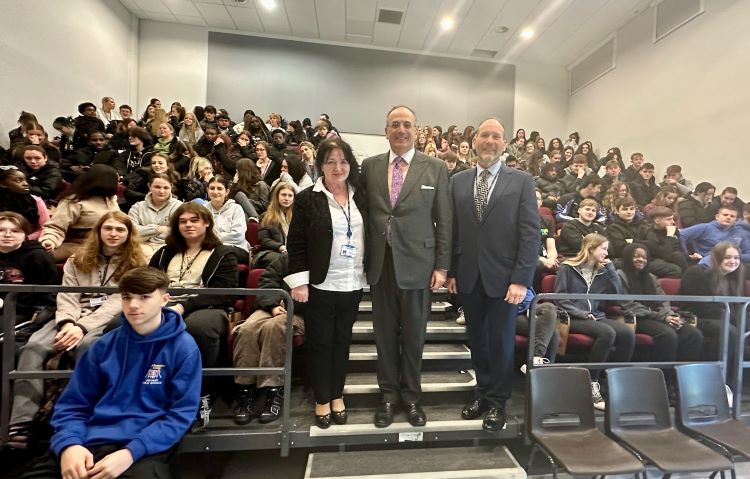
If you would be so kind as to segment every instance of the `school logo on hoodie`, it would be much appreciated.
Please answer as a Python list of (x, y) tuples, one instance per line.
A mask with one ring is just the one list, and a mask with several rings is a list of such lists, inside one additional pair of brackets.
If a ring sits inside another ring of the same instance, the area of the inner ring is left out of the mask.
[(143, 383), (145, 385), (162, 385), (162, 370), (166, 366), (162, 364), (152, 364), (145, 376)]

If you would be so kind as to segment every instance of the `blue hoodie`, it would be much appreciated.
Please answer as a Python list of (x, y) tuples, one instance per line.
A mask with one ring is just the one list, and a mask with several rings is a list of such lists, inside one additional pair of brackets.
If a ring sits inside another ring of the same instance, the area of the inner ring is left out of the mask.
[(718, 221), (714, 220), (709, 223), (702, 223), (680, 230), (680, 241), (686, 253), (689, 254), (694, 251), (704, 256), (699, 265), (708, 266), (710, 259), (710, 251), (717, 244), (723, 241), (727, 241), (735, 244), (740, 248), (741, 260), (744, 264), (750, 262), (750, 232), (745, 228), (738, 224), (726, 228), (719, 225)]
[(162, 308), (163, 321), (157, 330), (147, 336), (137, 334), (123, 316), (121, 326), (97, 340), (78, 362), (69, 384), (56, 404), (51, 422), (55, 431), (50, 447), (58, 457), (67, 446), (76, 445), (90, 447), (105, 444), (118, 444), (129, 450), (135, 462), (144, 456), (163, 452), (178, 443), (194, 421), (200, 399), (201, 377), (201, 361), (198, 348), (194, 340), (185, 330), (185, 324), (180, 315), (172, 310)]

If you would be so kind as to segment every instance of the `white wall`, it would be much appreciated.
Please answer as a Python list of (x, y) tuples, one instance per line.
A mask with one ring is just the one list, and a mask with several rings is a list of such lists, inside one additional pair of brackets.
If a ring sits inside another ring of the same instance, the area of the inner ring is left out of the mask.
[(113, 96), (118, 104), (133, 101), (134, 86), (137, 80), (137, 20), (116, 0), (67, 0), (63, 1), (29, 0), (18, 1), (4, 0), (0, 17), (0, 30), (2, 34), (0, 63), (0, 145), (8, 146), (7, 132), (16, 128), (19, 111), (26, 110), (35, 114), (52, 138), (56, 133), (52, 128), (53, 119), (58, 116), (77, 115), (77, 105), (86, 100), (99, 105), (102, 96)]
[(683, 165), (683, 174), (694, 182), (711, 181), (719, 190), (728, 185), (737, 187), (745, 200), (750, 199), (750, 179), (747, 157), (747, 133), (750, 129), (750, 92), (748, 88), (750, 37), (747, 33), (747, 20), (750, 16), (750, 1), (712, 0), (704, 3), (707, 11), (657, 43), (652, 42), (652, 11), (648, 9), (618, 32), (616, 68), (572, 96), (570, 100), (567, 131), (578, 130), (584, 138), (592, 139), (596, 149), (604, 153), (609, 146), (620, 146), (628, 162), (630, 153), (642, 150), (647, 160), (655, 164), (660, 176), (668, 165), (676, 163)]
[(152, 97), (159, 98), (166, 110), (173, 101), (179, 101), (190, 111), (196, 105), (206, 105), (208, 50), (208, 29), (204, 27), (197, 27), (146, 20), (141, 20), (139, 42), (139, 66), (137, 112), (140, 117)]
[(527, 135), (532, 131), (538, 131), (548, 144), (552, 138), (559, 137), (564, 141), (569, 133), (566, 128), (568, 101), (568, 74), (565, 68), (561, 67), (536, 64), (516, 64), (516, 70), (514, 118), (512, 131), (506, 131), (506, 139), (512, 139), (517, 129), (522, 128), (526, 130)]

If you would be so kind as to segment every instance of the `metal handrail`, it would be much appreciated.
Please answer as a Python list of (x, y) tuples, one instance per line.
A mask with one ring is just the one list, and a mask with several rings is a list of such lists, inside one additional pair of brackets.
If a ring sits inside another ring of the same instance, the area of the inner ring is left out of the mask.
[[(15, 371), (15, 329), (17, 297), (19, 293), (90, 293), (94, 292), (107, 294), (118, 293), (117, 288), (34, 285), (0, 285), (0, 293), (5, 293), (2, 318), (2, 331), (4, 335), (2, 346), (2, 375), (0, 379), (0, 438), (4, 443), (9, 437), (9, 429), (11, 398), (11, 382), (16, 379), (25, 378), (61, 378), (70, 377), (72, 371)], [(287, 305), (286, 330), (285, 342), (286, 346), (284, 367), (242, 368), (202, 368), (203, 376), (244, 376), (266, 374), (274, 374), (283, 375), (285, 400), (282, 407), (282, 417), (279, 442), (282, 457), (288, 457), (291, 439), (290, 432), (290, 409), (293, 325), (294, 304), (290, 295), (282, 289), (228, 288), (169, 288), (169, 293), (174, 295), (189, 294), (234, 296), (254, 296), (281, 295)]]
[[(540, 293), (534, 297), (530, 306), (529, 321), (529, 338), (533, 338), (536, 330), (536, 307), (541, 300), (552, 301), (563, 299), (578, 299), (611, 301), (636, 300), (654, 302), (673, 301), (683, 303), (720, 303), (724, 305), (723, 318), (720, 331), (720, 359), (715, 361), (701, 361), (705, 363), (713, 363), (721, 365), (725, 380), (727, 375), (728, 357), (729, 330), (727, 326), (731, 320), (731, 313), (730, 304), (740, 304), (744, 305), (740, 312), (737, 327), (737, 351), (736, 386), (737, 391), (733, 392), (733, 417), (738, 420), (742, 415), (741, 411), (742, 385), (742, 374), (744, 366), (750, 368), (750, 360), (746, 364), (743, 360), (746, 318), (750, 297), (670, 295), (595, 294), (574, 293)], [(678, 365), (695, 363), (693, 362), (675, 361), (673, 362), (594, 362), (574, 363), (548, 364), (536, 367), (582, 367), (590, 369), (603, 369), (616, 367), (645, 366), (664, 368), (670, 368)], [(527, 368), (533, 368), (533, 349), (530, 344), (527, 353)], [(528, 375), (527, 377), (527, 394), (528, 392)]]

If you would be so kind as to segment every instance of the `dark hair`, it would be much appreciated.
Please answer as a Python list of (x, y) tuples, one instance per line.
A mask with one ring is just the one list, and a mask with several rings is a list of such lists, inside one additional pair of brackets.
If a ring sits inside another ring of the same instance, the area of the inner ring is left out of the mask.
[(677, 174), (680, 174), (682, 170), (680, 165), (671, 165), (667, 167), (665, 175)]
[(307, 117), (303, 119), (302, 124), (304, 126), (311, 126), (311, 122), (310, 118)]
[(300, 181), (306, 174), (306, 170), (301, 160), (296, 156), (284, 156), (281, 161), (286, 161), (289, 175), (291, 176), (293, 181), (298, 185)]
[(151, 106), (155, 106), (155, 103), (161, 101), (157, 98), (151, 98), (149, 104)]
[(90, 102), (84, 102), (80, 104), (79, 104), (77, 109), (79, 113), (83, 115), (86, 108), (94, 108), (96, 111), (96, 106), (94, 103)]
[(148, 266), (143, 266), (132, 269), (123, 274), (118, 283), (118, 289), (121, 294), (144, 294), (151, 293), (155, 291), (165, 291), (169, 288), (170, 281), (166, 273), (160, 269)]
[(736, 195), (738, 194), (738, 192), (736, 188), (729, 186), (723, 189), (721, 194), (728, 193)]
[(211, 113), (216, 114), (217, 112), (217, 110), (215, 106), (211, 105), (206, 105), (204, 108), (204, 113)]
[(457, 154), (452, 151), (449, 150), (444, 154), (443, 159), (444, 161), (449, 162), (458, 162), (458, 158)]
[(655, 166), (651, 163), (646, 162), (642, 164), (639, 170), (639, 171), (648, 170), (654, 170), (655, 168)]
[(166, 181), (171, 185), (172, 189), (176, 188), (175, 187), (175, 183), (174, 180), (170, 175), (163, 173), (152, 173), (149, 178), (148, 181), (148, 187), (149, 185), (150, 187), (154, 180), (159, 179)]
[(25, 111), (21, 111), (17, 120), (18, 124), (22, 124), (28, 122), (32, 122), (36, 123), (38, 122), (37, 118), (33, 113)]
[(148, 131), (144, 128), (135, 126), (127, 130), (128, 135), (140, 139), (143, 143), (145, 149), (149, 148), (152, 144), (152, 137)]
[(199, 105), (196, 105), (193, 110), (194, 115), (195, 113), (196, 118), (199, 122), (204, 120), (204, 113), (205, 111), (203, 107)]
[[(39, 213), (36, 201), (31, 195), (31, 193), (18, 193), (10, 192), (7, 188), (0, 186), (0, 211), (11, 211), (20, 214), (30, 223), (31, 231), (27, 232), (28, 235), (39, 227)], [(25, 173), (15, 166), (5, 166), (0, 169), (0, 185), (3, 185), (10, 176), (14, 174), (22, 174), (25, 178)]]
[(582, 180), (580, 185), (579, 190), (588, 186), (596, 186), (601, 184), (601, 180), (597, 174), (593, 173), (592, 174), (585, 176)]
[(126, 104), (121, 104), (119, 107), (119, 109), (126, 109), (132, 112), (132, 107)]
[(586, 165), (587, 163), (587, 159), (586, 155), (580, 154), (576, 154), (572, 157), (571, 162), (571, 164), (582, 164)]
[(9, 221), (14, 224), (22, 230), (27, 236), (33, 233), (34, 229), (28, 220), (22, 215), (17, 212), (9, 210), (0, 211), (0, 221)]
[[(621, 269), (627, 278), (629, 294), (634, 294), (653, 295), (657, 293), (653, 281), (650, 277), (650, 271), (651, 255), (648, 247), (640, 243), (625, 244), (622, 254)], [(645, 251), (647, 260), (647, 264), (643, 270), (638, 270), (634, 267), (633, 260), (637, 249), (641, 249)]]
[(345, 158), (349, 164), (350, 170), (347, 180), (350, 184), (356, 188), (360, 187), (360, 177), (359, 166), (349, 144), (339, 137), (335, 137), (321, 142), (318, 148), (315, 161), (317, 167), (319, 171), (323, 171), (322, 167), (325, 161), (333, 150), (340, 149), (344, 154)]
[(25, 145), (21, 151), (22, 157), (25, 152), (30, 151), (35, 151), (41, 153), (45, 158), (48, 156), (46, 150), (40, 146), (38, 145)]
[(240, 158), (236, 164), (236, 170), (238, 178), (235, 187), (234, 186), (235, 193), (241, 191), (248, 195), (253, 191), (255, 185), (262, 179), (260, 170), (251, 159), (245, 158)]
[(649, 219), (662, 218), (674, 216), (675, 212), (671, 208), (664, 206), (656, 206), (650, 211), (649, 215)]
[(635, 201), (632, 196), (628, 195), (623, 198), (616, 200), (615, 205), (616, 210), (618, 210), (622, 207), (636, 207), (637, 205)]
[(170, 221), (170, 232), (165, 241), (167, 245), (180, 251), (187, 251), (187, 244), (179, 229), (179, 220), (181, 215), (188, 213), (195, 214), (202, 220), (208, 223), (205, 237), (201, 246), (204, 249), (215, 249), (223, 244), (214, 231), (214, 221), (213, 216), (207, 208), (197, 203), (191, 202), (187, 202), (179, 206), (172, 214)]
[(556, 168), (554, 163), (544, 163), (541, 167), (541, 171), (540, 171), (542, 175), (549, 173), (551, 171), (556, 171)]
[(71, 117), (56, 117), (53, 122), (53, 128), (60, 130), (64, 127), (73, 127), (74, 123)]
[(708, 182), (702, 182), (697, 184), (694, 190), (694, 193), (704, 193), (712, 189), (715, 190), (715, 186)]
[(710, 252), (710, 265), (709, 269), (711, 280), (711, 285), (713, 294), (721, 296), (744, 296), (744, 288), (745, 284), (744, 275), (744, 267), (741, 261), (737, 270), (725, 275), (721, 270), (720, 265), (728, 249), (732, 248), (741, 254), (741, 250), (739, 246), (730, 242), (723, 241), (715, 245)]
[(228, 192), (231, 188), (231, 182), (221, 174), (216, 174), (218, 175), (215, 175), (208, 181), (207, 186), (208, 186), (212, 183), (219, 183), (225, 187)]
[(101, 164), (93, 164), (89, 169), (85, 171), (75, 180), (70, 188), (61, 194), (60, 199), (67, 199), (73, 201), (79, 201), (94, 197), (100, 197), (109, 198), (115, 195), (118, 189), (119, 176), (116, 170), (109, 165)]
[(229, 120), (229, 116), (223, 113), (218, 115), (217, 114), (216, 120)]

